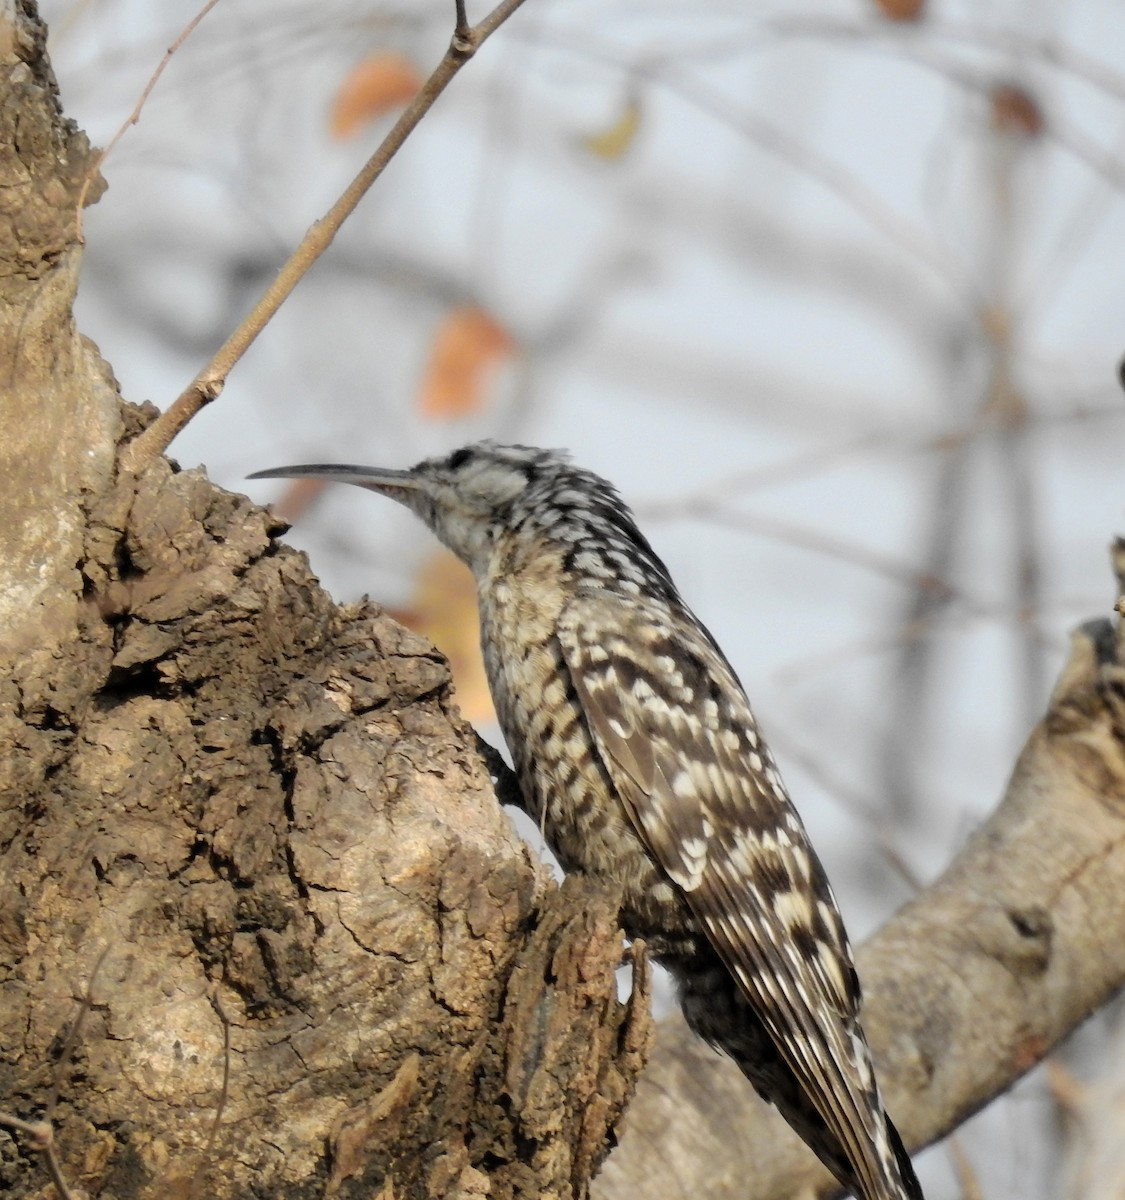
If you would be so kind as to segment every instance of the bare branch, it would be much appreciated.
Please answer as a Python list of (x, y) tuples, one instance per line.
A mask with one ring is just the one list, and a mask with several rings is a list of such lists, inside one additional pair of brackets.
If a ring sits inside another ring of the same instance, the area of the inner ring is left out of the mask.
[(467, 16), (465, 0), (455, 0), (455, 11), (456, 12), (454, 38), (456, 40), (464, 40), (471, 37), (471, 29)]
[(75, 1200), (74, 1194), (67, 1184), (55, 1151), (54, 1128), (48, 1120), (26, 1122), (8, 1113), (0, 1111), (0, 1125), (23, 1133), (28, 1136), (32, 1150), (43, 1155), (44, 1161), (57, 1195), (62, 1200)]
[(101, 951), (92, 967), (88, 981), (82, 995), (78, 1001), (78, 1011), (69, 1029), (62, 1049), (59, 1055), (55, 1075), (44, 1118), (49, 1123), (53, 1121), (61, 1090), (63, 1073), (70, 1064), (87, 1014), (94, 1004), (93, 989), (98, 975), (110, 950), (108, 944)]
[(146, 103), (155, 86), (174, 55), (220, 0), (209, 0), (187, 24), (166, 51), (161, 61), (147, 82), (133, 110), (91, 164), (78, 194), (76, 209), (76, 236), (79, 241), (83, 241), (83, 211), (90, 186), (98, 176), (103, 165), (129, 128), (137, 124)]
[(31, 1149), (43, 1156), (44, 1163), (60, 1200), (74, 1200), (74, 1195), (65, 1179), (55, 1150), (55, 1133), (53, 1120), (60, 1093), (63, 1073), (71, 1061), (87, 1013), (94, 1003), (93, 990), (96, 978), (111, 947), (105, 946), (95, 961), (86, 986), (79, 1000), (79, 1009), (69, 1029), (58, 1059), (54, 1081), (43, 1117), (32, 1123), (0, 1110), (0, 1125), (23, 1133), (29, 1137)]
[(524, 0), (505, 0), (477, 25), (461, 28), (462, 7), (458, 7), (458, 25), (444, 57), (380, 145), (326, 215), (312, 225), (302, 241), (254, 307), (209, 362), (165, 412), (126, 448), (122, 456), (123, 470), (134, 475), (144, 470), (204, 406), (219, 396), (232, 369), (314, 263), (330, 245), (343, 224), (459, 70), (499, 26), (523, 4)]

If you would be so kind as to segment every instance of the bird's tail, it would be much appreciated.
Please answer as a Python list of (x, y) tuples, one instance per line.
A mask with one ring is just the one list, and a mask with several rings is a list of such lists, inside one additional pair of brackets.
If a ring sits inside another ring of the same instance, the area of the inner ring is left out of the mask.
[(925, 1200), (911, 1159), (893, 1122), (884, 1112), (886, 1140), (883, 1144), (889, 1152), (889, 1159), (884, 1159), (880, 1175), (875, 1183), (865, 1186), (857, 1175), (855, 1168), (834, 1137), (825, 1126), (819, 1139), (810, 1139), (806, 1135), (806, 1142), (847, 1191), (858, 1200)]
[(902, 1186), (902, 1195), (909, 1200), (924, 1200), (922, 1190), (910, 1157), (895, 1126), (889, 1117), (884, 1114), (888, 1139), (896, 1160), (897, 1167)]

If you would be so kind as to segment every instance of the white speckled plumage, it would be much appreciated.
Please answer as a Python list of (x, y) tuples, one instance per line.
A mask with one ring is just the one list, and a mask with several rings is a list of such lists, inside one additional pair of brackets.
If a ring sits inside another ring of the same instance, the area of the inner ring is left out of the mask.
[(543, 829), (565, 870), (582, 870), (620, 885), (623, 896), (622, 923), (675, 975), (687, 1021), (698, 1034), (732, 1056), (760, 1093), (770, 1099), (843, 1184), (864, 1200), (921, 1200), (910, 1160), (882, 1106), (860, 1020), (860, 991), (845, 931), (825, 876), (729, 662), (687, 606), (612, 485), (553, 451), (483, 442), (402, 471), (315, 465), (259, 473), (312, 476), (356, 483), (406, 504), (471, 568), (477, 577), (485, 661), (498, 716), (512, 752), (526, 807)]

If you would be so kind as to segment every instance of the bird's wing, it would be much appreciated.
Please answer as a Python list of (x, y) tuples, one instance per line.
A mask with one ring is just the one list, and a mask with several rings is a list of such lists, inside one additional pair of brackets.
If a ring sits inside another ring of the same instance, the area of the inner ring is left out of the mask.
[(859, 988), (846, 935), (824, 873), (760, 735), (741, 685), (710, 637), (686, 609), (670, 618), (667, 606), (603, 591), (579, 593), (562, 611), (558, 628), (564, 657), (602, 760), (635, 828), (668, 876), (682, 889), (698, 921), (765, 1026), (782, 1056), (840, 1145), (868, 1197), (895, 1196), (887, 1178), (895, 1160), (859, 1019)]

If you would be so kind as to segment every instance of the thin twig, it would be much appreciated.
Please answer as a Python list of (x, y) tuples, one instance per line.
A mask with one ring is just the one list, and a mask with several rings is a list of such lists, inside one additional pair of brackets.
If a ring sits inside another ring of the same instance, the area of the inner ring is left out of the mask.
[(74, 1195), (71, 1191), (66, 1181), (56, 1154), (52, 1127), (48, 1127), (51, 1131), (51, 1138), (43, 1148), (43, 1152), (48, 1172), (60, 1200), (75, 1200)]
[(972, 1162), (964, 1148), (961, 1138), (955, 1133), (949, 1140), (949, 1148), (955, 1173), (963, 1200), (984, 1200), (984, 1193)]
[(326, 250), (345, 221), (455, 75), (487, 39), (525, 0), (504, 0), (476, 26), (463, 25), (465, 0), (456, 0), (457, 22), (450, 46), (437, 67), (378, 148), (326, 215), (314, 224), (255, 306), (206, 366), (164, 413), (126, 448), (122, 457), (123, 470), (138, 475), (168, 447), (172, 440), (203, 407), (218, 397), (230, 372), (310, 267)]
[[(1042, 652), (1033, 634), (1042, 599), (1041, 543), (1033, 475), (1032, 450), (1027, 418), (1028, 404), (1015, 379), (1009, 302), (1005, 304), (1010, 319), (985, 324), (984, 335), (991, 342), (992, 371), (988, 409), (998, 419), (998, 475), (1008, 507), (1016, 558), (1012, 588), (1014, 600), (1023, 617), (1018, 642), (1019, 663), (1017, 693), (1022, 700), (1021, 724), (1033, 726), (1037, 708), (1048, 689)], [(1006, 202), (1000, 202), (1002, 231), (997, 234), (998, 241), (1009, 242), (1013, 221)], [(1010, 192), (1011, 178), (1006, 178), (997, 189)], [(1012, 256), (1010, 249), (1003, 257), (1010, 268)], [(1010, 299), (1010, 287), (1005, 290), (1004, 300)], [(1007, 175), (1010, 171), (1010, 164), (1000, 169)]]
[(67, 1184), (55, 1151), (54, 1128), (50, 1121), (42, 1120), (31, 1122), (24, 1121), (8, 1113), (0, 1111), (0, 1126), (5, 1126), (27, 1135), (30, 1140), (30, 1147), (34, 1152), (42, 1154), (53, 1185), (60, 1200), (74, 1200), (74, 1195)]
[[(1107, 62), (1086, 54), (1058, 40), (1025, 33), (1021, 27), (986, 26), (974, 23), (928, 19), (926, 26), (927, 37), (965, 45), (974, 53), (983, 47), (1002, 52), (1012, 57), (1037, 59), (1090, 84), (1113, 98), (1125, 101), (1125, 83), (1120, 72)], [(919, 40), (901, 26), (881, 20), (860, 21), (817, 17), (786, 17), (766, 22), (762, 28), (780, 37), (805, 37), (848, 40), (868, 44), (879, 40), (890, 41), (897, 52), (913, 52)]]
[[(791, 136), (787, 127), (740, 108), (718, 90), (708, 87), (702, 80), (680, 68), (681, 58), (678, 53), (653, 56), (632, 68), (633, 79), (653, 83), (661, 89), (674, 94), (718, 122), (739, 133), (763, 151), (814, 180), (854, 212), (880, 235), (946, 285), (955, 298), (961, 298), (972, 283), (954, 260), (951, 248), (900, 214), (842, 162)], [(524, 28), (518, 36), (526, 40), (533, 36), (547, 38), (554, 49), (619, 68), (623, 66), (617, 46), (598, 44), (589, 28), (576, 35), (556, 26), (542, 25), (530, 30)]]
[(130, 127), (138, 123), (142, 110), (155, 86), (171, 59), (219, 0), (207, 0), (203, 7), (188, 23), (166, 51), (164, 56), (148, 81), (132, 111), (89, 168), (78, 194), (76, 217), (76, 236), (79, 241), (83, 241), (83, 212), (89, 188), (99, 173), (107, 158)]
[(43, 1156), (46, 1168), (60, 1200), (74, 1200), (74, 1196), (65, 1179), (55, 1148), (54, 1113), (57, 1107), (61, 1087), (62, 1073), (71, 1059), (86, 1014), (94, 1003), (92, 992), (97, 976), (110, 948), (106, 946), (99, 955), (93, 966), (85, 989), (79, 1001), (79, 1010), (68, 1032), (59, 1056), (52, 1088), (43, 1117), (32, 1123), (0, 1110), (0, 1124), (29, 1136), (31, 1149)]
[(230, 1021), (223, 1007), (217, 991), (211, 995), (211, 1003), (223, 1026), (224, 1042), (224, 1057), (221, 1090), (212, 1126), (208, 1136), (205, 1150), (208, 1152), (213, 1148), (229, 1096), (231, 1049)]
[(67, 1185), (58, 1157), (55, 1153), (55, 1130), (53, 1124), (48, 1121), (21, 1121), (9, 1112), (0, 1112), (0, 1126), (5, 1126), (27, 1135), (31, 1143), (31, 1150), (42, 1155), (47, 1167), (47, 1172), (60, 1200), (74, 1200), (74, 1194)]
[(8, 1127), (28, 1135), (34, 1140), (41, 1141), (45, 1139), (50, 1129), (49, 1125), (44, 1121), (28, 1122), (4, 1111), (0, 1111), (0, 1126)]
[(63, 1072), (70, 1063), (87, 1013), (94, 1005), (93, 988), (101, 968), (110, 949), (108, 945), (102, 949), (91, 970), (90, 975), (82, 996), (78, 1000), (79, 1008), (68, 1032), (59, 1056), (52, 1088), (43, 1119), (52, 1122), (61, 1090)]
[(223, 1027), (224, 1054), (221, 1091), (209, 1132), (201, 1154), (200, 1160), (192, 1176), (187, 1195), (193, 1197), (203, 1194), (202, 1186), (206, 1169), (210, 1164), (212, 1152), (216, 1143), (229, 1096), (229, 1089), (231, 1070), (231, 1024), (217, 992), (211, 992), (210, 1002)]
[[(983, 610), (984, 603), (939, 575), (910, 565), (869, 547), (790, 522), (737, 510), (718, 502), (690, 498), (682, 503), (660, 507), (658, 516), (680, 516), (750, 533), (786, 544), (829, 556), (902, 585), (936, 597), (942, 602), (961, 601), (969, 613)], [(639, 509), (648, 516), (655, 515), (648, 509)]]

